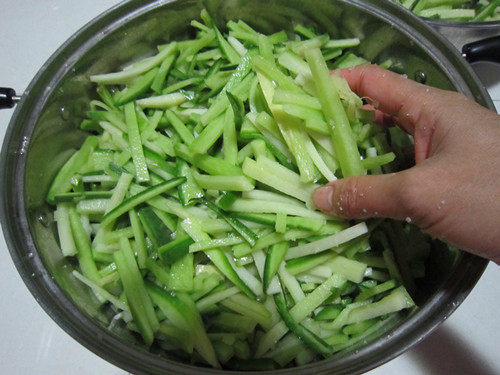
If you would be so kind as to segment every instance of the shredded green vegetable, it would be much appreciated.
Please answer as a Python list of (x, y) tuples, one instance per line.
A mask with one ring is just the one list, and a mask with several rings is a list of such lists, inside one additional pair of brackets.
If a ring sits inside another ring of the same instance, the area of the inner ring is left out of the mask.
[(359, 38), (336, 39), (299, 24), (292, 33), (261, 34), (242, 21), (229, 21), (226, 30), (219, 30), (205, 10), (200, 21), (191, 22), (197, 30), (196, 38), (159, 45), (157, 54), (118, 72), (90, 76), (101, 99), (94, 100), (81, 127), (90, 133), (82, 147), (61, 168), (46, 197), (54, 207), (60, 247), (65, 256), (75, 257), (79, 266), (74, 275), (92, 290), (97, 299), (115, 312), (114, 321), (119, 321), (150, 346), (164, 349), (200, 365), (233, 369), (268, 369), (305, 364), (358, 343), (375, 328), (392, 321), (415, 306), (408, 292), (413, 293), (425, 271), (425, 260), (431, 246), (428, 238), (407, 224), (376, 220), (355, 223), (330, 217), (314, 209), (310, 198), (314, 189), (332, 180), (352, 175), (376, 174), (395, 170), (406, 162), (400, 150), (412, 143), (407, 134), (383, 131), (361, 107), (363, 102), (340, 77), (329, 72), (333, 67), (346, 67), (366, 61), (349, 50), (360, 43)]
[(423, 17), (429, 18), (440, 19), (452, 22), (485, 22), (500, 21), (500, 0), (394, 0), (415, 13)]

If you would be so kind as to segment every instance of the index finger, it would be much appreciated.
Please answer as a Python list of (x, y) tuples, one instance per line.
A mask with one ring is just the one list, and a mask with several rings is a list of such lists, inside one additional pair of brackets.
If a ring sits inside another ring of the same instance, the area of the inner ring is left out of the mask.
[(342, 77), (346, 79), (351, 89), (360, 96), (370, 98), (374, 107), (397, 119), (400, 126), (410, 133), (414, 134), (416, 122), (438, 106), (440, 106), (443, 100), (441, 95), (437, 95), (438, 91), (441, 94), (445, 91), (423, 85), (408, 79), (406, 77), (384, 69), (374, 65), (361, 65), (356, 67), (340, 70), (339, 72)]

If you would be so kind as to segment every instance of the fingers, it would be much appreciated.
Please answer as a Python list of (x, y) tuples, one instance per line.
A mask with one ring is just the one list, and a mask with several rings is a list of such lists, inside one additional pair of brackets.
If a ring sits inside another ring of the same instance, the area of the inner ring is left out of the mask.
[[(417, 164), (428, 158), (432, 154), (433, 138), (437, 129), (442, 134), (446, 134), (450, 124), (457, 124), (464, 119), (458, 115), (465, 107), (461, 105), (466, 99), (455, 93), (426, 86), (374, 65), (362, 65), (357, 67), (342, 70), (340, 74), (347, 80), (352, 90), (362, 97), (369, 98), (373, 106), (387, 115), (385, 121), (392, 121), (414, 136), (415, 150), (415, 160)], [(439, 136), (435, 145), (439, 143), (441, 136)], [(465, 108), (471, 108), (467, 104)]]
[(441, 96), (436, 98), (436, 92), (443, 93), (444, 91), (428, 87), (408, 79), (403, 76), (381, 68), (375, 65), (363, 65), (352, 68), (341, 70), (340, 75), (347, 80), (352, 90), (362, 97), (369, 98), (373, 106), (391, 116), (396, 118), (400, 126), (410, 133), (414, 135), (416, 122), (427, 112), (431, 112), (436, 108), (442, 105), (446, 98)]
[(404, 219), (407, 217), (412, 217), (411, 208), (406, 202), (406, 193), (403, 182), (404, 172), (393, 174), (350, 177), (334, 181), (316, 190), (313, 194), (313, 200), (316, 207), (325, 213), (350, 219), (364, 219), (372, 217), (388, 217), (398, 219)]

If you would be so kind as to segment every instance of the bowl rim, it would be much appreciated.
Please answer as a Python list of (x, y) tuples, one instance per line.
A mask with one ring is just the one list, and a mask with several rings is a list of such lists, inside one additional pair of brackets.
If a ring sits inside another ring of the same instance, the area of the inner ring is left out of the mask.
[[(94, 321), (79, 309), (72, 300), (56, 283), (51, 277), (36, 249), (31, 233), (24, 196), (24, 180), (27, 156), (14, 140), (28, 141), (22, 135), (32, 131), (45, 102), (30, 94), (42, 85), (48, 86), (62, 77), (48, 73), (48, 69), (73, 48), (80, 48), (80, 42), (91, 27), (104, 29), (111, 24), (106, 21), (129, 20), (152, 9), (176, 1), (166, 0), (142, 2), (135, 0), (122, 2), (107, 10), (86, 24), (59, 47), (35, 75), (14, 112), (6, 132), (0, 157), (0, 175), (2, 179), (0, 186), (0, 220), (9, 252), (20, 275), (33, 296), (51, 318), (77, 341), (96, 354), (123, 369), (137, 373), (148, 373), (168, 370), (181, 374), (205, 373), (222, 374), (240, 374), (236, 371), (223, 371), (188, 365), (152, 354), (141, 348), (126, 343)], [(245, 372), (258, 374), (269, 373), (290, 374), (294, 373), (309, 374), (330, 371), (334, 362), (349, 365), (341, 373), (357, 373), (371, 369), (392, 359), (420, 341), (431, 332), (454, 311), (470, 292), (487, 266), (487, 260), (468, 254), (462, 254), (452, 275), (418, 312), (389, 332), (357, 351), (334, 361), (323, 360), (304, 366), (265, 372)], [(457, 62), (458, 53), (452, 46), (422, 21), (413, 15), (414, 23), (437, 36), (438, 41), (445, 45)], [(491, 99), (482, 87), (482, 99), (492, 107)], [(358, 6), (366, 3), (362, 0), (339, 0)], [(11, 182), (7, 175), (8, 170), (16, 170), (15, 177)], [(142, 361), (143, 368), (139, 369), (132, 364), (132, 360)], [(393, 8), (391, 0), (377, 0)], [(94, 38), (84, 39), (84, 43), (92, 44)], [(465, 66), (474, 79), (479, 82), (470, 68)], [(362, 358), (368, 358), (368, 364), (360, 364)], [(17, 125), (24, 120), (29, 124), (23, 127)], [(19, 187), (23, 194), (13, 194)], [(80, 322), (86, 323), (83, 330)], [(45, 93), (49, 94), (50, 89), (45, 89)]]

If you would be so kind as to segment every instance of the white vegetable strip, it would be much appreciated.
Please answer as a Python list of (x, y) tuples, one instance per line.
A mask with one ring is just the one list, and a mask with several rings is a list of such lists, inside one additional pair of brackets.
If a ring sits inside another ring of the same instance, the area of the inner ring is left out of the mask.
[(244, 174), (260, 182), (286, 194), (296, 198), (304, 202), (310, 202), (312, 193), (319, 185), (311, 183), (305, 183), (301, 181), (299, 175), (278, 163), (270, 160), (264, 157), (260, 157), (258, 161), (247, 158), (243, 163), (242, 169)]
[(284, 196), (285, 195), (263, 190), (255, 189), (248, 192), (242, 192), (242, 198), (251, 199), (271, 201), (288, 203), (289, 204), (294, 204), (301, 207), (304, 207), (304, 204), (300, 201), (290, 197)]
[(221, 239), (214, 239), (207, 241), (202, 241), (193, 243), (189, 247), (189, 252), (196, 252), (208, 249), (234, 245), (244, 242), (241, 238), (233, 236), (229, 236)]
[(140, 107), (147, 108), (164, 109), (176, 106), (185, 102), (189, 99), (186, 96), (180, 93), (172, 93), (168, 94), (146, 98), (137, 100), (136, 102)]
[(340, 245), (364, 234), (368, 233), (368, 228), (364, 222), (362, 222), (344, 230), (322, 239), (305, 244), (290, 248), (285, 256), (286, 260), (318, 253)]
[(126, 173), (122, 173), (113, 191), (113, 193), (108, 203), (105, 213), (107, 213), (120, 204), (123, 200), (133, 179), (133, 175)]
[(239, 212), (268, 213), (277, 213), (281, 212), (293, 216), (299, 216), (313, 218), (325, 219), (327, 215), (310, 210), (305, 207), (302, 207), (282, 202), (274, 202), (265, 200), (247, 199), (237, 199), (230, 208), (232, 211)]
[(301, 288), (299, 283), (298, 283), (297, 279), (288, 272), (285, 267), (285, 262), (282, 262), (278, 272), (282, 282), (286, 288), (289, 292), (296, 304), (300, 301), (305, 298), (305, 295)]
[(315, 165), (321, 173), (328, 181), (332, 181), (337, 179), (333, 172), (330, 170), (321, 157), (309, 137), (310, 136), (306, 136), (306, 140), (305, 145), (306, 149), (308, 152)]
[(245, 55), (248, 51), (243, 45), (242, 43), (232, 36), (229, 36), (227, 39), (229, 43), (240, 56), (241, 57)]
[(176, 42), (173, 42), (156, 55), (148, 59), (142, 61), (120, 72), (111, 73), (95, 75), (90, 76), (90, 81), (103, 84), (118, 84), (125, 83), (160, 64), (165, 58), (177, 50), (177, 46)]
[(81, 281), (83, 283), (90, 287), (96, 295), (101, 297), (110, 302), (118, 308), (122, 310), (131, 313), (127, 303), (121, 301), (106, 290), (93, 282), (78, 272), (75, 269), (72, 273), (74, 277)]
[(54, 216), (57, 226), (61, 250), (64, 256), (71, 256), (76, 255), (77, 251), (72, 234), (69, 222), (69, 220), (67, 204), (62, 203), (57, 206), (57, 210), (55, 211)]
[(239, 289), (236, 287), (232, 287), (219, 292), (215, 293), (203, 298), (196, 302), (196, 306), (199, 311), (202, 312), (212, 305), (221, 301), (229, 297), (238, 293), (239, 293)]
[(231, 254), (226, 253), (226, 257), (227, 257), (229, 262), (242, 281), (250, 288), (255, 295), (259, 296), (263, 294), (263, 290), (262, 283), (254, 276), (244, 267), (238, 267), (235, 263)]

